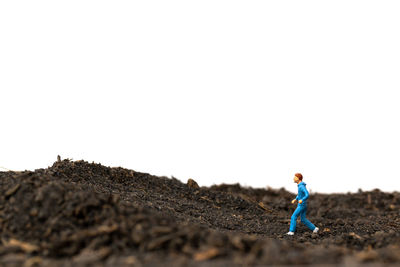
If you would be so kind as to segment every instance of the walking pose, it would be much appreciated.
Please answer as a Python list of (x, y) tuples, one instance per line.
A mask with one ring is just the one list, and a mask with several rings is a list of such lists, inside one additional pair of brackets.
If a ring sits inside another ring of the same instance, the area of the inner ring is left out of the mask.
[(307, 200), (309, 196), (309, 194), (306, 188), (306, 184), (302, 181), (303, 177), (301, 173), (296, 173), (293, 179), (296, 184), (297, 182), (298, 186), (298, 194), (296, 198), (292, 200), (292, 204), (293, 204), (297, 201), (298, 201), (298, 205), (296, 209), (291, 217), (290, 231), (286, 234), (289, 235), (294, 235), (294, 233), (296, 229), (296, 222), (298, 217), (300, 216), (301, 220), (302, 223), (306, 225), (309, 229), (313, 231), (313, 233), (317, 233), (319, 229), (306, 218), (307, 204)]

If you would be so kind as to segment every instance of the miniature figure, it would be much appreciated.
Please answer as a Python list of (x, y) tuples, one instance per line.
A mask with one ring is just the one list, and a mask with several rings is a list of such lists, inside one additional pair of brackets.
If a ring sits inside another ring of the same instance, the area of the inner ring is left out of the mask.
[(301, 173), (296, 173), (293, 179), (296, 184), (297, 182), (298, 186), (298, 194), (296, 198), (292, 200), (292, 204), (293, 204), (297, 201), (298, 201), (298, 205), (296, 209), (291, 217), (290, 231), (286, 234), (289, 235), (294, 235), (295, 229), (296, 231), (296, 221), (299, 215), (302, 223), (306, 225), (309, 229), (313, 231), (313, 233), (317, 233), (320, 229), (314, 225), (306, 218), (307, 204), (307, 200), (309, 196), (309, 194), (306, 188), (306, 184), (302, 181), (303, 177)]

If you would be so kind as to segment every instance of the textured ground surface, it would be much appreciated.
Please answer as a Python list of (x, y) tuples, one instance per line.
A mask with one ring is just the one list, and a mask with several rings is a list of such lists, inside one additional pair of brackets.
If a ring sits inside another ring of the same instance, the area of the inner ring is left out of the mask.
[(238, 185), (224, 185), (198, 188), (196, 182), (185, 184), (175, 179), (159, 177), (120, 168), (112, 168), (80, 161), (56, 161), (52, 167), (31, 172), (0, 172), (0, 227), (1, 231), (0, 264), (10, 266), (167, 266), (219, 266), (281, 264), (343, 264), (347, 265), (370, 264), (400, 264), (400, 193), (383, 193), (378, 190), (353, 194), (310, 194), (308, 218), (321, 229), (318, 235), (313, 234), (300, 223), (295, 236), (286, 236), (291, 215), (296, 206), (290, 203), (294, 195), (284, 190), (242, 188)]

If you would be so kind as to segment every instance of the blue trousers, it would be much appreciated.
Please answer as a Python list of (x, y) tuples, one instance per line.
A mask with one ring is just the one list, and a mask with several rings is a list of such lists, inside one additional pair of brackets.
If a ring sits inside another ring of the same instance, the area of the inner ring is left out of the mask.
[(306, 225), (309, 229), (313, 231), (316, 228), (306, 217), (307, 206), (305, 205), (298, 205), (296, 209), (291, 217), (290, 231), (293, 232), (295, 232), (296, 228), (296, 221), (299, 216), (300, 216), (301, 220), (302, 223)]

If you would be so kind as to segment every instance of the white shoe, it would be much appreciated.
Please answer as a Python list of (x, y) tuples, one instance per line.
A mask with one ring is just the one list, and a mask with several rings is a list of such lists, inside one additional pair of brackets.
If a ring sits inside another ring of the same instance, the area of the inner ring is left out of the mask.
[(288, 235), (294, 235), (294, 232), (289, 231), (287, 234)]
[(313, 233), (318, 233), (319, 229), (317, 226), (313, 231)]

